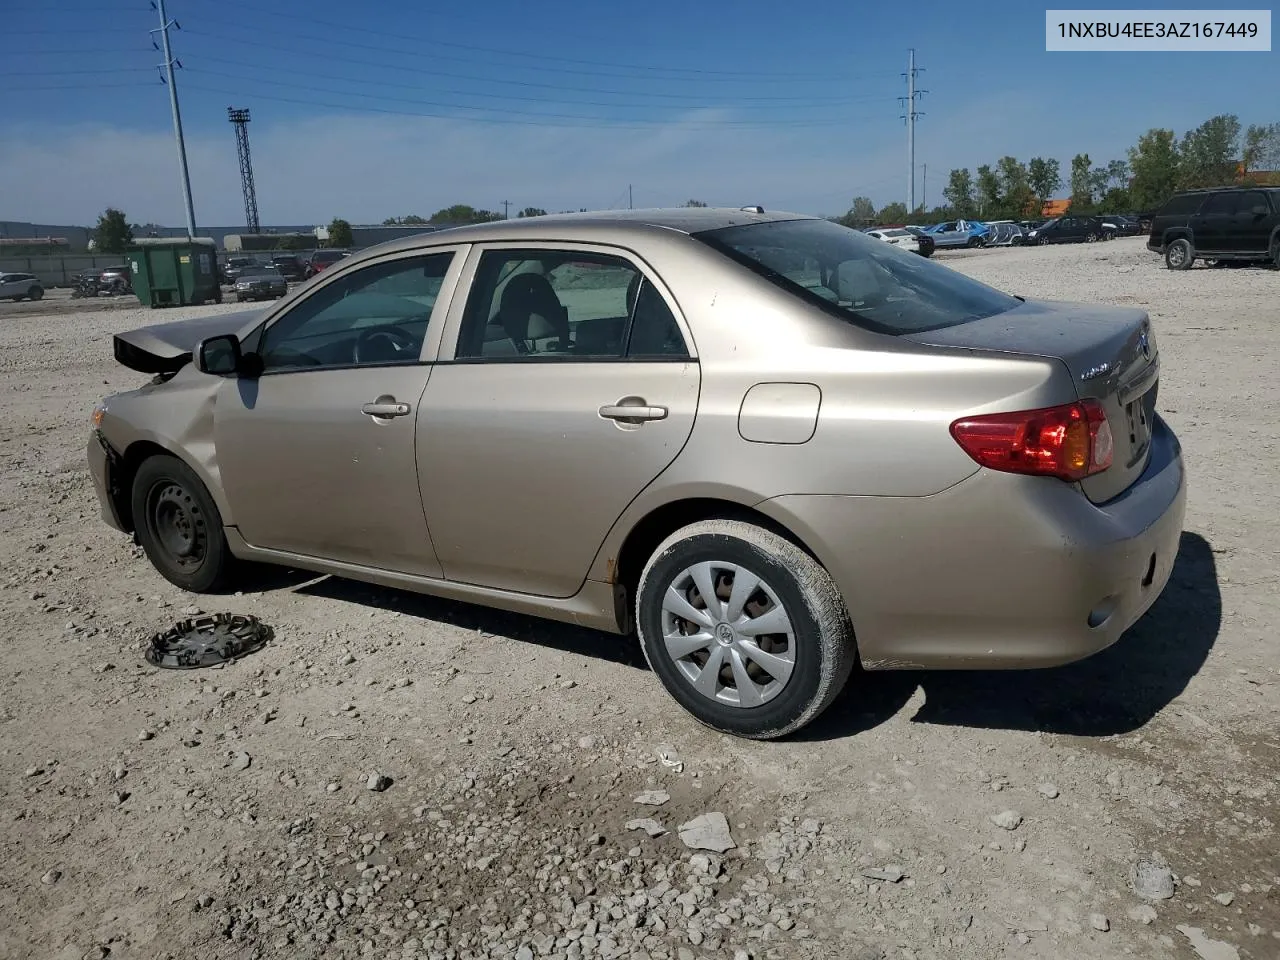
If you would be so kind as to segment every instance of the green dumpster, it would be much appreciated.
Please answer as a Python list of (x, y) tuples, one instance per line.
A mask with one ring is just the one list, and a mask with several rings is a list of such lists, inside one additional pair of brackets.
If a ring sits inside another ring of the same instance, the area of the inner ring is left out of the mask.
[(146, 238), (136, 240), (127, 253), (131, 267), (133, 288), (141, 303), (151, 307), (196, 305), (208, 302), (222, 302), (215, 242), (210, 238)]

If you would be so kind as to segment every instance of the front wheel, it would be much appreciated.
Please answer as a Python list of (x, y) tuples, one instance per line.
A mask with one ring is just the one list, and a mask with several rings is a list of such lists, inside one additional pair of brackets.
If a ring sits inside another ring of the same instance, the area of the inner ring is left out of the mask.
[(183, 589), (197, 593), (219, 592), (230, 580), (235, 561), (225, 538), (221, 516), (210, 494), (192, 469), (172, 455), (156, 455), (144, 461), (135, 475), (131, 497), (132, 514), (139, 541), (152, 564), (165, 579)]
[(1178, 238), (1167, 244), (1165, 252), (1166, 267), (1171, 270), (1188, 270), (1194, 262), (1194, 252), (1189, 240), (1182, 238)]
[(823, 567), (800, 547), (775, 533), (743, 521), (722, 519), (698, 522), (678, 530), (659, 545), (644, 570), (637, 593), (636, 620), (642, 649), (651, 668), (671, 695), (701, 723), (720, 731), (752, 739), (775, 739), (803, 727), (824, 711), (845, 685), (856, 660), (855, 638), (840, 593)]

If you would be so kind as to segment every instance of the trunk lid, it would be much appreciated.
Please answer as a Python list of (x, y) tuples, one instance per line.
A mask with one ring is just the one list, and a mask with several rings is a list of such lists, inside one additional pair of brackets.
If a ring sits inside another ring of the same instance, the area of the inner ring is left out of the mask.
[(1148, 314), (1140, 309), (1046, 301), (1026, 301), (1012, 311), (938, 330), (909, 335), (906, 339), (928, 345), (1056, 358), (1065, 364), (1072, 375), (1078, 399), (1094, 398), (1103, 405), (1116, 443), (1112, 467), (1080, 482), (1088, 499), (1098, 504), (1118, 496), (1140, 477), (1147, 464), (1159, 379), (1159, 358)]
[(148, 326), (116, 334), (113, 339), (113, 350), (116, 361), (129, 368), (145, 374), (174, 373), (191, 360), (192, 352), (197, 343), (208, 337), (228, 333), (243, 335), (255, 326), (262, 315), (261, 310), (249, 310), (215, 315)]

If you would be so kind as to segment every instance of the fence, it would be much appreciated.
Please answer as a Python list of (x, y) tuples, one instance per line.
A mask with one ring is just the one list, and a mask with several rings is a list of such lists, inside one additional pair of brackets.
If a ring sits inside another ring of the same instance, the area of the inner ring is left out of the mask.
[[(0, 272), (30, 273), (36, 276), (45, 288), (74, 285), (76, 275), (90, 269), (121, 265), (128, 262), (128, 254), (81, 254), (80, 255), (52, 256), (0, 257)], [(311, 250), (271, 250), (242, 253), (218, 253), (219, 261), (224, 263), (228, 256), (247, 256), (262, 262), (267, 262), (274, 256), (295, 256), (305, 260), (311, 254)]]

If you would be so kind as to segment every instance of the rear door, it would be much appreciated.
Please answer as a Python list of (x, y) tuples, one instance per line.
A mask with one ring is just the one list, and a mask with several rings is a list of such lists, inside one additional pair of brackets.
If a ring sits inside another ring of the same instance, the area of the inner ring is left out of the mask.
[(654, 272), (633, 253), (609, 246), (556, 244), (493, 244), (474, 248), (449, 317), (442, 354), (423, 396), (418, 427), (418, 455), (423, 504), (446, 578), (483, 586), (559, 598), (578, 593), (602, 541), (629, 503), (672, 462), (692, 432), (701, 373), (674, 301)]

